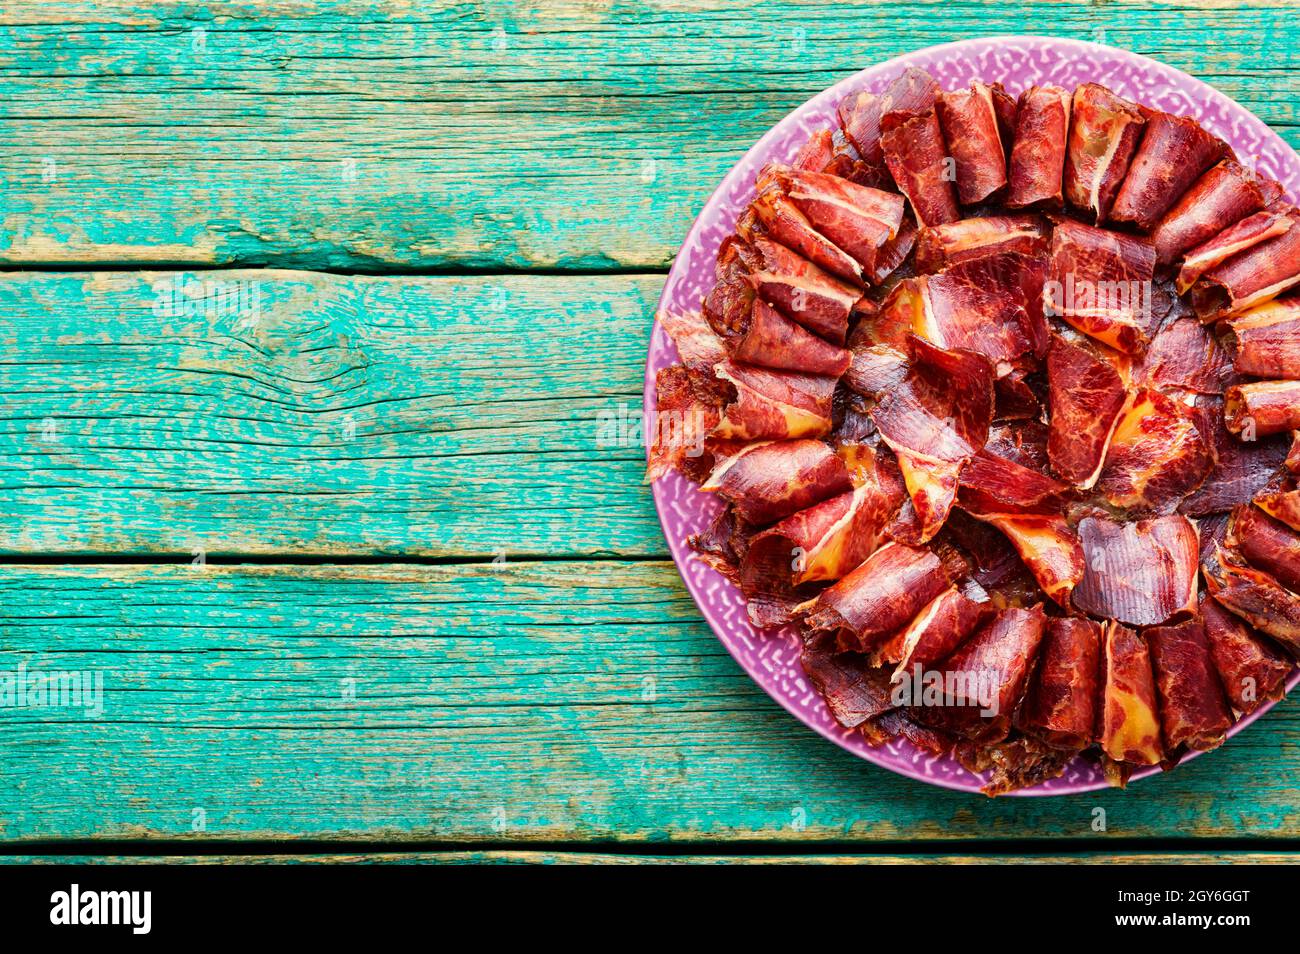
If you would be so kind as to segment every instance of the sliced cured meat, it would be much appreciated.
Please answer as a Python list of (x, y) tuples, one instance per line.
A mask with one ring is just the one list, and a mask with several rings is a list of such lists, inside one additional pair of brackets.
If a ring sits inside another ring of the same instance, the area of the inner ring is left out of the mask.
[(1050, 411), (1049, 459), (1053, 472), (1080, 489), (1090, 489), (1099, 477), (1114, 430), (1124, 407), (1127, 396), (1123, 381), (1111, 365), (1084, 349), (1071, 344), (1054, 335), (1047, 358)]
[(880, 139), (886, 164), (898, 188), (908, 198), (919, 225), (926, 226), (955, 221), (960, 217), (946, 149), (936, 110), (931, 110), (908, 118), (896, 113), (886, 114), (883, 123), (885, 129)]
[(1204, 596), (1201, 601), (1202, 621), (1210, 644), (1211, 656), (1223, 687), (1234, 710), (1243, 715), (1253, 712), (1263, 703), (1280, 699), (1285, 692), (1285, 680), (1294, 666), (1287, 656), (1267, 638), (1256, 633), (1241, 619), (1225, 610), (1213, 599)]
[(1181, 514), (1126, 523), (1121, 523), (1098, 517), (1085, 517), (1077, 526), (1086, 561), (1084, 576), (1072, 593), (1075, 607), (1100, 618), (1115, 619), (1131, 625), (1152, 626), (1196, 614), (1199, 543), (1196, 528)]
[(1288, 231), (1293, 226), (1293, 218), (1281, 212), (1264, 211), (1253, 214), (1230, 226), (1210, 239), (1187, 252), (1176, 279), (1176, 287), (1179, 294), (1184, 294), (1208, 271), (1215, 268), (1234, 256)]
[(721, 282), (704, 302), (703, 312), (711, 327), (722, 338), (727, 355), (735, 361), (776, 369), (839, 377), (847, 371), (851, 363), (851, 355), (847, 349), (830, 344), (789, 319), (769, 303), (754, 297), (747, 281), (741, 285), (751, 294), (747, 309), (729, 306), (738, 300)]
[(889, 113), (912, 115), (933, 110), (939, 91), (938, 84), (929, 74), (919, 69), (909, 68), (879, 94), (863, 89), (850, 92), (840, 103), (837, 112), (845, 135), (866, 163), (876, 165), (882, 163), (884, 158), (881, 146), (881, 119)]
[(715, 492), (733, 505), (739, 515), (748, 522), (759, 525), (770, 524), (828, 498), (851, 491), (853, 487), (848, 470), (843, 460), (821, 440), (785, 440), (751, 443), (718, 464), (700, 489)]
[(1095, 221), (1104, 220), (1109, 213), (1143, 133), (1146, 120), (1138, 107), (1096, 84), (1084, 84), (1075, 89), (1071, 109), (1071, 125), (1068, 140), (1063, 184), (1066, 199), (1074, 206), (1091, 214)]
[(874, 273), (878, 253), (882, 246), (898, 234), (904, 213), (904, 202), (901, 196), (856, 184), (840, 177), (820, 172), (802, 172), (795, 170), (779, 170), (775, 176), (789, 199), (810, 221), (817, 231), (851, 256), (868, 276)]
[(902, 632), (900, 659), (893, 678), (896, 682), (919, 669), (923, 671), (951, 654), (981, 625), (993, 614), (994, 608), (990, 602), (976, 602), (954, 584), (944, 591), (921, 610), (916, 617)]
[(737, 230), (743, 239), (752, 242), (760, 237), (765, 236), (798, 254), (817, 266), (857, 286), (863, 285), (861, 265), (848, 253), (819, 231), (800, 208), (782, 193), (774, 182), (760, 183), (758, 195), (748, 208), (752, 216), (742, 218)]
[(1233, 721), (1211, 654), (1211, 645), (1199, 618), (1176, 626), (1155, 627), (1144, 631), (1151, 654), (1159, 701), (1164, 744), (1167, 751), (1173, 753), (1184, 748), (1196, 751), (1210, 750), (1222, 744)]
[(735, 396), (724, 408), (721, 418), (709, 436), (741, 441), (824, 436), (831, 428), (831, 407), (835, 386), (835, 378), (778, 371), (726, 362), (715, 368), (715, 375), (732, 386)]
[(1255, 498), (1255, 503), (1266, 513), (1295, 530), (1300, 530), (1300, 490), (1287, 491), (1261, 494)]
[(1133, 395), (1114, 430), (1097, 488), (1111, 505), (1136, 512), (1162, 513), (1175, 509), (1181, 498), (1201, 485), (1213, 465), (1208, 441), (1200, 434), (1190, 408), (1157, 391), (1142, 388)]
[(1002, 741), (1009, 732), (1013, 715), (1023, 696), (1046, 629), (1047, 617), (1039, 604), (1031, 608), (1010, 608), (1003, 610), (965, 642), (941, 664), (943, 691), (938, 705), (931, 705), (927, 699), (918, 700), (913, 689), (911, 711), (919, 721), (962, 737), (992, 743)]
[(1152, 308), (1155, 250), (1146, 240), (1064, 219), (1057, 223), (1053, 233), (1049, 278), (1044, 290), (1046, 309), (1080, 331), (1119, 351), (1134, 355), (1145, 350), (1155, 330)]
[(844, 343), (850, 313), (861, 296), (858, 290), (781, 245), (763, 238), (757, 238), (752, 242), (734, 242), (735, 253), (747, 270), (750, 281), (762, 299), (775, 305), (785, 314), (821, 337), (837, 345)]
[(1292, 442), (1284, 462), (1284, 466), (1289, 473), (1294, 476), (1300, 475), (1300, 431), (1292, 431)]
[(1144, 134), (1117, 195), (1109, 216), (1110, 220), (1132, 224), (1145, 232), (1151, 230), (1161, 218), (1207, 169), (1221, 158), (1226, 146), (1192, 119), (1155, 111), (1147, 120)]
[(1008, 458), (1000, 457), (984, 449), (972, 456), (961, 474), (963, 506), (970, 505), (976, 509), (994, 511), (1001, 507), (1043, 513), (1059, 513), (1063, 505), (1063, 497), (1069, 490), (1068, 486), (1032, 468), (1021, 465)]
[(1234, 354), (1236, 370), (1241, 373), (1268, 378), (1300, 379), (1300, 296), (1265, 303), (1242, 314), (1227, 323)]
[(1292, 210), (1287, 214), (1292, 224), (1285, 232), (1242, 251), (1206, 272), (1190, 289), (1191, 303), (1197, 314), (1204, 320), (1230, 316), (1272, 299), (1300, 282), (1300, 229), (1295, 226), (1300, 220), (1300, 211)]
[(989, 774), (988, 781), (980, 788), (983, 794), (995, 796), (1038, 784), (1061, 776), (1076, 752), (1054, 747), (1034, 737), (1017, 736), (1000, 743), (981, 747), (982, 762)]
[(1278, 434), (1300, 428), (1300, 381), (1266, 381), (1232, 386), (1225, 391), (1225, 418), (1228, 429), (1248, 441), (1267, 435)]
[(940, 92), (937, 102), (938, 115), (948, 150), (956, 165), (955, 169), (958, 199), (962, 205), (972, 205), (981, 202), (1006, 185), (1006, 163), (992, 89), (987, 83), (975, 82), (966, 90)]
[(1233, 359), (1218, 342), (1208, 327), (1192, 317), (1180, 317), (1163, 325), (1152, 341), (1137, 372), (1137, 379), (1155, 389), (1175, 388), (1210, 395), (1220, 395), (1234, 375)]
[(1023, 368), (1012, 368), (1009, 372), (995, 381), (995, 421), (1038, 421), (1043, 415), (1043, 403), (1039, 396), (1040, 388), (1035, 380), (1031, 378), (1031, 372)]
[(1049, 620), (1039, 657), (1038, 667), (1019, 719), (1020, 723), (1053, 747), (1076, 751), (1082, 750), (1092, 742), (1096, 723), (1096, 707), (1099, 694), (1100, 661), (1102, 634), (1101, 626), (1091, 620), (1080, 618), (1054, 618)]
[(704, 464), (706, 436), (718, 425), (726, 395), (720, 392), (717, 382), (682, 365), (675, 365), (659, 370), (656, 375), (656, 411), (647, 433), (650, 446), (645, 481), (650, 482), (659, 478), (670, 469), (688, 470), (690, 462)]
[(1197, 399), (1195, 410), (1196, 426), (1203, 437), (1208, 437), (1212, 451), (1213, 465), (1203, 484), (1179, 505), (1179, 512), (1195, 517), (1230, 510), (1238, 504), (1247, 503), (1274, 481), (1287, 453), (1288, 443), (1283, 437), (1268, 437), (1251, 441), (1243, 441), (1228, 431), (1224, 421), (1223, 398), (1202, 394)]
[(1157, 699), (1150, 654), (1146, 643), (1139, 634), (1112, 619), (1104, 628), (1101, 661), (1102, 690), (1098, 726), (1098, 740), (1104, 754), (1115, 761), (1140, 765), (1157, 765), (1164, 759), (1161, 727), (1157, 713)]
[(985, 453), (1008, 460), (1023, 467), (1043, 473), (1048, 469), (1049, 463), (1048, 445), (1049, 441), (1049, 427), (1038, 421), (1015, 421), (996, 425), (992, 427), (984, 449)]
[(945, 351), (915, 337), (910, 340), (911, 359), (908, 374), (899, 386), (888, 391), (870, 413), (884, 441), (895, 451), (919, 522), (918, 543), (928, 541), (942, 525), (955, 499), (958, 475), (964, 462), (985, 442), (993, 412), (993, 371), (987, 359), (975, 352)]
[[(884, 455), (878, 455), (868, 474), (854, 489), (808, 508), (753, 536), (738, 561), (738, 582), (746, 596), (749, 616), (759, 626), (779, 625), (792, 620), (795, 606), (808, 597), (798, 597), (796, 589), (807, 583), (838, 580), (857, 567), (886, 541), (884, 530), (904, 500), (905, 490), (896, 469), (884, 466)], [(868, 472), (868, 467), (860, 467), (859, 472)]]
[(805, 612), (805, 625), (812, 631), (839, 632), (852, 648), (862, 651), (873, 650), (912, 620), (927, 603), (949, 586), (951, 580), (943, 562), (933, 551), (890, 542), (879, 548), (855, 570), (824, 591)]
[(825, 701), (833, 717), (846, 728), (856, 728), (868, 720), (895, 708), (891, 701), (888, 671), (872, 666), (867, 658), (861, 654), (837, 652), (833, 640), (821, 635), (806, 641), (800, 659), (806, 675)]
[(790, 167), (798, 170), (817, 171), (823, 170), (834, 160), (834, 135), (831, 129), (822, 129), (813, 133), (808, 140), (799, 150), (791, 161)]
[(1059, 86), (1045, 85), (1029, 87), (1020, 96), (1016, 113), (1014, 143), (1010, 151), (1007, 205), (1017, 208), (1039, 205), (1051, 208), (1058, 208), (1063, 202), (1063, 176), (1070, 124), (1071, 94)]
[(1294, 593), (1300, 593), (1300, 534), (1266, 514), (1257, 507), (1245, 503), (1234, 510), (1229, 521), (1225, 544), (1233, 549), (1250, 565), (1271, 574), (1278, 582)]
[(1033, 215), (990, 216), (965, 219), (922, 229), (917, 243), (916, 268), (920, 274), (932, 274), (957, 263), (1004, 252), (1017, 252), (1031, 256), (1042, 256), (1050, 249), (1048, 231), (1044, 219)]
[(1263, 209), (1266, 204), (1265, 197), (1253, 173), (1233, 160), (1225, 159), (1200, 177), (1161, 219), (1150, 236), (1161, 265), (1170, 265), (1187, 251), (1213, 238), (1235, 223)]
[(1070, 593), (1084, 574), (1084, 554), (1077, 536), (1062, 515), (1018, 512), (1012, 507), (991, 508), (970, 503), (963, 495), (960, 506), (970, 515), (993, 526), (1005, 535), (1042, 590), (1059, 605), (1068, 607)]
[(1209, 594), (1222, 606), (1281, 643), (1294, 656), (1300, 655), (1300, 598), (1283, 587), (1267, 572), (1250, 567), (1236, 554), (1221, 545), (1202, 560), (1202, 571)]
[(892, 294), (898, 297), (897, 310), (911, 318), (911, 331), (939, 347), (975, 351), (988, 357), (1001, 377), (1027, 355), (1045, 355), (1049, 336), (1042, 310), (1042, 293), (1047, 264), (1046, 259), (1010, 252), (956, 263), (937, 275), (923, 276), (900, 283)]
[(908, 257), (915, 245), (919, 230), (914, 217), (910, 214), (905, 214), (897, 235), (882, 246), (877, 255), (874, 269), (870, 271), (867, 277), (874, 284), (879, 285), (895, 272)]

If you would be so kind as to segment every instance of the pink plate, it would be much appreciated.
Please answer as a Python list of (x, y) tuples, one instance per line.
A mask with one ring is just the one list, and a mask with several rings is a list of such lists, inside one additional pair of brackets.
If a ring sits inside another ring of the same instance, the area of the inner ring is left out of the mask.
[[(1257, 117), (1210, 86), (1160, 62), (1095, 43), (1041, 37), (1007, 36), (962, 41), (928, 48), (871, 67), (831, 87), (793, 111), (762, 137), (724, 178), (692, 226), (673, 265), (659, 303), (659, 309), (695, 310), (711, 286), (716, 252), (753, 196), (756, 172), (769, 161), (789, 161), (814, 130), (835, 126), (835, 107), (851, 86), (863, 83), (877, 93), (908, 66), (926, 69), (947, 89), (963, 88), (974, 80), (1001, 81), (1014, 96), (1029, 85), (1049, 83), (1071, 88), (1088, 81), (1103, 84), (1121, 95), (1168, 112), (1191, 116), (1232, 145), (1243, 162), (1280, 181), (1294, 198), (1300, 191), (1300, 158)], [(811, 728), (853, 753), (900, 774), (949, 788), (977, 792), (983, 780), (949, 758), (930, 755), (899, 739), (877, 749), (836, 723), (805, 678), (799, 659), (797, 634), (790, 627), (760, 631), (749, 623), (741, 593), (730, 583), (691, 554), (686, 541), (690, 535), (705, 530), (720, 508), (720, 502), (673, 472), (653, 483), (653, 495), (668, 544), (686, 585), (715, 634), (750, 676), (784, 707)], [(1106, 783), (1096, 766), (1077, 758), (1061, 777), (1015, 793), (1023, 795), (1061, 795), (1106, 788)], [(655, 406), (655, 372), (676, 361), (676, 350), (657, 321), (649, 345), (645, 385), (645, 419), (650, 422)], [(1233, 735), (1267, 709), (1267, 705), (1232, 727)], [(1152, 775), (1156, 768), (1135, 773), (1134, 779)], [(1287, 682), (1290, 689), (1300, 680), (1299, 671)]]

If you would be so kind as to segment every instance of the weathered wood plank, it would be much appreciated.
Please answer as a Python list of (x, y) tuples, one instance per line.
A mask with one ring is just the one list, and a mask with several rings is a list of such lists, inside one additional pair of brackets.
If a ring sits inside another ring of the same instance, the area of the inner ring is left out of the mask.
[(1163, 853), (1036, 855), (961, 854), (951, 855), (832, 854), (692, 855), (614, 854), (599, 851), (510, 851), (404, 852), (352, 854), (262, 854), (129, 856), (117, 855), (39, 855), (0, 857), (0, 863), (26, 864), (137, 865), (263, 865), (267, 864), (392, 865), (432, 864), (441, 865), (485, 864), (502, 865), (816, 865), (1026, 865), (1095, 864), (1143, 865), (1164, 864), (1222, 865), (1293, 865), (1298, 860), (1296, 854), (1275, 852)]
[[(600, 561), (442, 567), (0, 566), (0, 671), (88, 671), (104, 680), (100, 716), (79, 708), (0, 707), (0, 839), (12, 846), (49, 839), (349, 839), (453, 843), (661, 842), (670, 841), (860, 842), (888, 855), (891, 845), (918, 840), (1069, 839), (1082, 851), (1105, 852), (1108, 837), (1295, 838), (1300, 831), (1300, 766), (1293, 757), (1300, 737), (1300, 710), (1292, 699), (1219, 751), (1134, 788), (1065, 798), (995, 800), (923, 786), (861, 762), (802, 727), (751, 683), (709, 634), (668, 563)], [(1106, 832), (1093, 830), (1103, 808)]]
[(619, 554), (662, 556), (666, 551), (643, 476), (639, 426), (602, 434), (606, 418), (640, 413), (644, 354), (661, 279), (656, 276), (360, 277), (266, 270), (200, 273), (6, 273), (0, 281), (0, 553), (383, 553), (440, 557)]
[(636, 268), (666, 266), (696, 212), (723, 173), (775, 121), (817, 91), (865, 66), (923, 46), (969, 36), (1033, 32), (1047, 23), (1056, 35), (1099, 40), (1153, 55), (1219, 86), (1299, 144), (1300, 73), (1293, 69), (1300, 29), (1292, 2), (1251, 7), (1068, 3), (988, 4), (974, 0), (846, 6), (798, 1), (594, 4), (583, 0), (416, 5), (318, 0), (270, 5), (250, 2), (22, 2), (0, 10), (0, 181), (0, 260), (11, 263), (266, 264), (315, 268), (545, 267)]

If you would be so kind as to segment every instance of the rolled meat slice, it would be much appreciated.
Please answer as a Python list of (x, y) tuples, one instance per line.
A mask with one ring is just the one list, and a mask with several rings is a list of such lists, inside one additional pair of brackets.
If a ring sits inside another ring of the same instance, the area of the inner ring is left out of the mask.
[(918, 236), (918, 227), (912, 214), (905, 213), (897, 235), (882, 246), (877, 255), (874, 268), (869, 271), (867, 276), (871, 283), (878, 285), (895, 272), (903, 263), (914, 247)]
[(1265, 303), (1241, 314), (1226, 322), (1235, 358), (1235, 368), (1241, 373), (1266, 378), (1300, 379), (1300, 297), (1291, 297)]
[(1095, 730), (1100, 671), (1101, 627), (1094, 621), (1082, 618), (1052, 618), (1048, 623), (1039, 656), (1038, 667), (1020, 716), (1021, 725), (1054, 747), (1078, 752), (1092, 743)]
[(1020, 95), (1016, 112), (1014, 140), (1009, 160), (1007, 205), (1020, 208), (1038, 205), (1049, 208), (1059, 208), (1063, 200), (1063, 176), (1070, 124), (1071, 94), (1060, 86), (1031, 86)]
[(1199, 551), (1197, 530), (1185, 516), (1174, 515), (1123, 523), (1089, 516), (1079, 522), (1078, 531), (1085, 559), (1085, 573), (1073, 592), (1073, 604), (1083, 612), (1132, 625), (1151, 626), (1195, 615), (1197, 606), (1197, 574)]
[(1260, 508), (1247, 504), (1241, 504), (1232, 511), (1224, 544), (1234, 550), (1250, 565), (1271, 574), (1280, 584), (1294, 593), (1300, 593), (1300, 534), (1263, 512)]
[(919, 224), (926, 227), (960, 219), (947, 151), (936, 110), (932, 109), (916, 115), (889, 113), (883, 117), (881, 142), (886, 164), (898, 188), (908, 199)]
[(863, 161), (871, 165), (879, 165), (885, 160), (881, 145), (881, 122), (884, 116), (891, 113), (913, 115), (929, 111), (934, 108), (939, 91), (938, 83), (925, 71), (910, 67), (891, 83), (883, 93), (874, 93), (864, 88), (852, 91), (840, 102), (837, 111), (845, 136), (852, 144)]
[(783, 313), (822, 338), (836, 345), (842, 345), (846, 338), (849, 316), (861, 296), (859, 290), (825, 271), (812, 262), (777, 243), (761, 237), (752, 242), (736, 241), (729, 246), (740, 261), (759, 297), (779, 308)]
[(1209, 594), (1221, 605), (1280, 643), (1294, 656), (1300, 655), (1300, 598), (1283, 587), (1270, 574), (1249, 566), (1236, 554), (1220, 545), (1202, 559), (1202, 571)]
[(1126, 402), (1127, 396), (1123, 381), (1111, 365), (1083, 348), (1070, 344), (1059, 336), (1053, 336), (1047, 359), (1050, 413), (1050, 430), (1048, 454), (1052, 469), (1058, 476), (1081, 489), (1090, 489), (1099, 477), (1112, 436)]
[(1111, 220), (1131, 224), (1148, 233), (1161, 218), (1207, 169), (1223, 156), (1226, 146), (1193, 119), (1155, 111), (1147, 120), (1144, 134), (1117, 195), (1109, 216)]
[(1201, 612), (1206, 635), (1209, 640), (1212, 659), (1223, 687), (1234, 710), (1243, 715), (1253, 712), (1263, 703), (1280, 699), (1285, 691), (1285, 682), (1294, 665), (1286, 655), (1266, 637), (1255, 632), (1242, 620), (1229, 612), (1208, 596), (1201, 599)]
[(1213, 461), (1212, 467), (1204, 482), (1178, 506), (1179, 512), (1194, 517), (1229, 511), (1236, 505), (1248, 502), (1275, 481), (1287, 454), (1288, 441), (1282, 436), (1243, 441), (1229, 431), (1225, 425), (1222, 396), (1199, 395), (1194, 411), (1198, 431), (1209, 439)]
[(1076, 87), (1071, 106), (1071, 126), (1067, 144), (1064, 184), (1065, 197), (1070, 204), (1091, 214), (1095, 221), (1102, 221), (1108, 216), (1142, 136), (1146, 121), (1140, 107), (1117, 96), (1103, 86), (1090, 83)]
[(825, 701), (832, 716), (844, 727), (852, 729), (895, 708), (891, 700), (888, 671), (874, 666), (862, 654), (838, 651), (833, 639), (823, 633), (806, 640), (801, 653), (801, 662), (808, 679)]
[(1300, 428), (1300, 381), (1267, 381), (1231, 386), (1225, 392), (1225, 424), (1231, 432), (1242, 436), (1243, 440), (1252, 441), (1264, 436), (1282, 433)]
[(1209, 441), (1199, 431), (1192, 409), (1162, 393), (1151, 389), (1140, 389), (1134, 393), (1113, 432), (1097, 488), (1111, 505), (1136, 512), (1161, 513), (1176, 509), (1182, 498), (1200, 486), (1213, 467)]
[(1254, 174), (1248, 169), (1231, 159), (1225, 159), (1200, 177), (1161, 219), (1150, 236), (1157, 253), (1158, 263), (1165, 266), (1172, 264), (1186, 251), (1212, 239), (1230, 226), (1265, 207), (1266, 199)]
[(1048, 280), (1044, 288), (1045, 307), (1078, 330), (1126, 354), (1138, 354), (1145, 350), (1159, 323), (1152, 310), (1155, 252), (1150, 243), (1143, 239), (1062, 219), (1053, 230), (1051, 261)]
[(902, 223), (905, 204), (901, 196), (856, 184), (843, 178), (825, 173), (778, 169), (774, 175), (788, 199), (805, 215), (815, 229), (854, 259), (868, 278), (873, 274), (880, 249), (897, 235)]
[(1005, 252), (1015, 252), (1036, 257), (1046, 254), (1049, 249), (1049, 231), (1045, 220), (1035, 215), (989, 216), (965, 219), (922, 229), (917, 243), (916, 268), (919, 274), (933, 274), (958, 263)]
[(904, 629), (900, 638), (900, 660), (893, 676), (895, 682), (915, 673), (917, 668), (923, 671), (951, 654), (980, 626), (995, 612), (991, 602), (974, 600), (954, 584), (937, 596), (919, 612), (915, 619)]
[(1139, 382), (1160, 390), (1173, 388), (1205, 395), (1221, 395), (1224, 388), (1235, 377), (1232, 357), (1216, 339), (1210, 328), (1192, 317), (1179, 317), (1164, 324), (1154, 337), (1134, 377)]
[(1212, 657), (1211, 645), (1201, 621), (1197, 618), (1175, 626), (1152, 627), (1144, 632), (1151, 654), (1159, 701), (1164, 744), (1167, 752), (1173, 754), (1185, 748), (1196, 751), (1210, 750), (1222, 744), (1233, 721)]
[(1300, 530), (1300, 490), (1285, 491), (1261, 494), (1255, 498), (1255, 504), (1266, 513), (1295, 530)]
[(1283, 212), (1271, 211), (1262, 211), (1249, 216), (1223, 230), (1215, 236), (1187, 252), (1176, 279), (1176, 288), (1179, 294), (1186, 294), (1206, 272), (1218, 267), (1229, 259), (1268, 240), (1282, 235), (1293, 226), (1293, 219)]
[(1285, 232), (1242, 251), (1206, 272), (1190, 289), (1191, 304), (1203, 321), (1228, 317), (1275, 298), (1283, 292), (1300, 283), (1300, 229), (1295, 226), (1300, 220), (1300, 211), (1292, 209), (1287, 215), (1292, 224)]
[(988, 84), (976, 81), (967, 89), (940, 93), (937, 102), (938, 116), (949, 154), (954, 159), (958, 199), (962, 205), (972, 205), (981, 202), (1006, 185), (1006, 163), (992, 89)]
[(949, 571), (933, 551), (891, 542), (883, 545), (856, 569), (820, 594), (804, 612), (805, 625), (811, 631), (839, 632), (844, 647), (865, 652), (877, 648), (914, 618), (919, 611), (951, 583)]
[(853, 486), (848, 469), (843, 460), (823, 441), (805, 440), (766, 441), (749, 444), (720, 462), (701, 486), (702, 490), (715, 492), (733, 505), (740, 516), (751, 524), (762, 525), (770, 524), (829, 498), (851, 491)]
[(772, 180), (758, 183), (758, 195), (749, 207), (748, 214), (742, 217), (737, 227), (737, 234), (743, 239), (752, 243), (760, 237), (765, 237), (793, 251), (818, 267), (856, 286), (864, 285), (861, 265), (848, 253), (816, 229), (803, 210), (791, 201)]
[(1157, 697), (1149, 649), (1141, 636), (1118, 621), (1112, 619), (1104, 627), (1101, 658), (1101, 696), (1098, 717), (1098, 740), (1105, 755), (1117, 762), (1141, 765), (1157, 765), (1164, 759), (1161, 726), (1157, 712)]
[(918, 696), (913, 687), (911, 712), (919, 721), (961, 737), (986, 743), (996, 743), (1006, 738), (1010, 730), (1013, 716), (1023, 697), (1046, 629), (1047, 618), (1040, 604), (1029, 608), (1010, 608), (1002, 610), (938, 666), (942, 673), (942, 690), (937, 701)]

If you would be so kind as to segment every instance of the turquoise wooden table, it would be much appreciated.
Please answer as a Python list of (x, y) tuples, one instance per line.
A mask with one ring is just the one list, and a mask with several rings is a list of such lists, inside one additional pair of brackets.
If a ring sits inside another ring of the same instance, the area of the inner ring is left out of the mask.
[(11, 856), (336, 857), (358, 860), (814, 857), (831, 860), (1190, 856), (1268, 861), (1300, 845), (1300, 700), (1288, 700), (1221, 751), (1125, 792), (994, 801), (924, 786), (863, 763), (801, 727), (746, 678), (705, 627), (666, 554), (634, 440), (610, 443), (600, 427), (640, 408), (645, 347), (662, 278), (695, 213), (723, 173), (766, 128), (812, 94), (863, 66), (921, 46), (981, 33), (1047, 32), (1107, 42), (1157, 57), (1217, 85), (1300, 146), (1296, 9), (1100, 4), (700, 2), (333, 3), (324, 1), (115, 3), (9, 1), (0, 16), (0, 685), (84, 673), (82, 705), (10, 695), (0, 710), (0, 843)]

